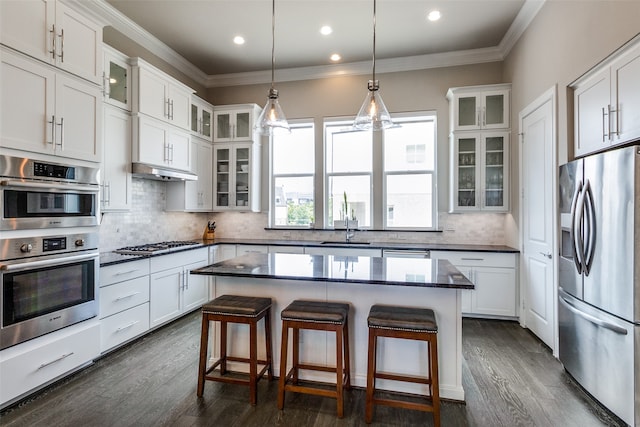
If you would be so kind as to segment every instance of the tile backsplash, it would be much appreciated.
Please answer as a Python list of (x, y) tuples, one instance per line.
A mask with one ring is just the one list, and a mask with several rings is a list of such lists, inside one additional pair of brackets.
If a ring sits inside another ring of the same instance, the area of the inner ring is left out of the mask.
[[(188, 240), (201, 238), (208, 220), (215, 220), (217, 224), (216, 237), (221, 238), (273, 239), (310, 240), (340, 240), (344, 238), (344, 231), (296, 230), (264, 230), (268, 225), (268, 213), (235, 212), (215, 213), (197, 213), (165, 212), (166, 184), (161, 181), (132, 178), (132, 209), (128, 212), (107, 212), (103, 214), (100, 230), (100, 250), (106, 252), (125, 246), (169, 240)], [(443, 232), (429, 232), (357, 231), (354, 241), (378, 241), (424, 243), (482, 244), (504, 245), (506, 240), (505, 231), (506, 214), (493, 213), (461, 214), (439, 213), (439, 227)]]

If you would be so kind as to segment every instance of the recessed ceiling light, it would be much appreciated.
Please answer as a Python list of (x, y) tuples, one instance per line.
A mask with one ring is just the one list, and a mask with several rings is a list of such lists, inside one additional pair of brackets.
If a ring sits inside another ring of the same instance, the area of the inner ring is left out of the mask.
[(233, 40), (234, 43), (238, 45), (242, 45), (246, 42), (245, 41), (244, 37), (240, 36), (235, 36)]
[(323, 35), (327, 35), (331, 34), (333, 30), (332, 29), (330, 26), (326, 25), (321, 27), (320, 32)]
[(336, 53), (335, 53), (330, 56), (330, 60), (334, 62), (340, 61), (342, 59), (340, 55)]
[(441, 18), (441, 14), (440, 11), (436, 10), (432, 10), (434, 11), (429, 12), (427, 16), (427, 18), (428, 20), (433, 22), (437, 21)]

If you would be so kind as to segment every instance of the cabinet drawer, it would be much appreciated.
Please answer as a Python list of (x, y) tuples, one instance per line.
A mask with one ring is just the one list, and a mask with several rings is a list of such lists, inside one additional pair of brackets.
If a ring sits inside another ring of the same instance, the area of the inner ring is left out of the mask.
[(516, 268), (515, 254), (509, 253), (472, 252), (444, 251), (440, 251), (436, 253), (432, 252), (432, 258), (447, 259), (455, 266), (477, 266), (488, 267), (511, 268)]
[(100, 288), (100, 296), (99, 300), (100, 308), (100, 318), (106, 317), (138, 305), (149, 301), (149, 276), (143, 276), (138, 278), (108, 286)]
[(100, 286), (105, 286), (139, 277), (146, 275), (149, 275), (149, 259), (142, 259), (136, 261), (108, 266), (100, 268)]
[(208, 249), (205, 247), (202, 248), (164, 255), (150, 258), (151, 272), (157, 272), (167, 270), (172, 268), (181, 267), (185, 265), (200, 262), (208, 263)]
[(149, 330), (149, 304), (148, 302), (114, 315), (102, 320), (101, 325), (101, 353), (107, 351)]
[(99, 343), (100, 325), (97, 321), (89, 321), (86, 325), (80, 324), (71, 326), (55, 333), (50, 334), (27, 343), (13, 347), (0, 353), (0, 376), (2, 380), (0, 384), (0, 405), (5, 403), (39, 387), (73, 370), (90, 361), (99, 354), (100, 342)]

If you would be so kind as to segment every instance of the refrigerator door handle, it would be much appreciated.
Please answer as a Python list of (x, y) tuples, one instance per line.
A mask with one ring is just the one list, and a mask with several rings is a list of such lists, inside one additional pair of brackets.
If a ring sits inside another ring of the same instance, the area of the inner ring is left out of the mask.
[(595, 253), (596, 235), (596, 231), (597, 225), (595, 220), (596, 216), (593, 194), (589, 180), (587, 180), (584, 189), (585, 213), (586, 222), (585, 229), (585, 238), (587, 245), (584, 257), (584, 266), (585, 274), (588, 276), (592, 267)]
[(577, 214), (578, 204), (582, 191), (582, 181), (579, 181), (573, 196), (571, 208), (571, 221), (570, 236), (573, 254), (573, 258), (578, 274), (582, 274), (582, 263), (581, 254), (578, 250), (578, 239), (581, 239), (580, 232), (580, 224)]
[(627, 335), (628, 331), (624, 328), (618, 326), (614, 324), (607, 322), (580, 310), (576, 307), (569, 301), (562, 296), (560, 296), (560, 300), (563, 304), (568, 309), (577, 315), (587, 320), (596, 325), (612, 331), (618, 334), (623, 335)]

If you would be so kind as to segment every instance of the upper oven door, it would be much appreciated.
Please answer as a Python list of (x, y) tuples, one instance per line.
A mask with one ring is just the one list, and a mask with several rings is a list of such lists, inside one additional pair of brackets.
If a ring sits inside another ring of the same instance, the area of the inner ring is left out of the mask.
[(5, 179), (0, 182), (0, 205), (2, 210), (0, 220), (0, 230), (36, 229), (58, 227), (94, 226), (99, 225), (99, 186), (86, 184), (71, 184), (59, 182), (30, 181), (15, 179)]

